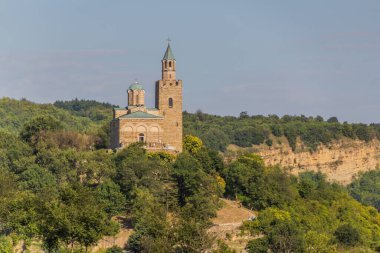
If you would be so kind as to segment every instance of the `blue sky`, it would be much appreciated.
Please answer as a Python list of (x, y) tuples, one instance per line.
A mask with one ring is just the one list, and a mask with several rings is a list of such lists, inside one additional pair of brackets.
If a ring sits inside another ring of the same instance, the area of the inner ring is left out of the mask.
[(165, 50), (167, 36), (172, 39), (172, 48), (177, 60), (177, 76), (184, 81), (184, 109), (192, 112), (200, 109), (205, 112), (223, 115), (237, 115), (242, 111), (247, 111), (251, 114), (276, 114), (336, 116), (342, 121), (357, 122), (380, 122), (380, 14), (380, 0), (329, 0), (307, 1), (301, 0), (269, 1), (178, 0), (174, 1), (80, 0), (8, 0), (0, 0), (0, 97), (26, 98), (36, 102), (48, 102), (78, 98), (93, 99), (123, 106), (127, 103), (126, 88), (137, 78), (144, 86), (148, 94), (147, 105), (153, 105), (153, 83), (160, 78), (160, 62)]

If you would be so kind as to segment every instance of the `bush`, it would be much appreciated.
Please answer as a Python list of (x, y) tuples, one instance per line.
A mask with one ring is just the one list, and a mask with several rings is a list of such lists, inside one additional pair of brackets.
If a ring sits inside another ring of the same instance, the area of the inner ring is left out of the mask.
[(113, 247), (107, 249), (106, 252), (107, 253), (122, 253), (123, 251), (123, 249), (117, 246), (113, 246)]
[(360, 243), (360, 235), (357, 229), (352, 226), (353, 225), (348, 224), (344, 224), (337, 228), (335, 232), (334, 231), (334, 236), (335, 236), (339, 243), (348, 246), (354, 246)]
[(0, 252), (3, 253), (11, 253), (13, 252), (12, 241), (10, 238), (4, 236), (0, 236)]

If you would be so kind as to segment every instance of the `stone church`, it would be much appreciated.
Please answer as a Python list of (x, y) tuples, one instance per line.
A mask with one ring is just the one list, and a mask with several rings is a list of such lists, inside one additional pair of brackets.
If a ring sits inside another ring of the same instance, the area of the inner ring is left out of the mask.
[(140, 83), (136, 82), (130, 85), (128, 91), (128, 106), (124, 108), (114, 108), (113, 113), (113, 119), (111, 122), (111, 149), (117, 149), (125, 147), (132, 143), (139, 142), (143, 142), (148, 151), (157, 151), (182, 152), (182, 139), (183, 135), (182, 118), (182, 80), (176, 80), (176, 61), (171, 49), (170, 44), (168, 44), (165, 54), (162, 60), (162, 79), (157, 81), (155, 85), (155, 108), (149, 108), (145, 106), (145, 91), (143, 87)]

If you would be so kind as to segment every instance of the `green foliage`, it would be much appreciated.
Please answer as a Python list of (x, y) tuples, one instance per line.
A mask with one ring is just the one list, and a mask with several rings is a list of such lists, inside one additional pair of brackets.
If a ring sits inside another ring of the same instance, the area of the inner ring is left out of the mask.
[(189, 217), (195, 216), (206, 221), (215, 215), (215, 211), (218, 206), (218, 185), (217, 180), (203, 171), (200, 163), (192, 156), (186, 153), (181, 153), (178, 157), (173, 167), (174, 171), (173, 175), (177, 182), (178, 188), (178, 196), (179, 204), (184, 207), (184, 210)]
[(224, 151), (229, 143), (231, 143), (229, 136), (221, 130), (216, 128), (212, 128), (205, 132), (205, 133), (200, 135), (200, 136), (204, 143), (207, 147), (213, 150), (217, 150)]
[(126, 201), (125, 196), (121, 193), (119, 185), (118, 185), (111, 180), (108, 179), (100, 184), (97, 188), (99, 197), (101, 202), (104, 207), (104, 209), (109, 216), (111, 217), (117, 214), (119, 214), (125, 209)]
[(49, 171), (48, 170), (37, 165), (32, 165), (32, 166), (20, 174), (20, 186), (26, 190), (30, 190), (35, 193), (42, 193), (49, 190), (49, 194), (55, 195), (56, 194), (57, 194), (56, 188), (57, 190), (57, 183), (56, 183), (54, 175)]
[(40, 134), (44, 133), (48, 131), (53, 131), (61, 129), (62, 127), (61, 123), (55, 118), (49, 115), (50, 116), (38, 116), (25, 123), (20, 133), (21, 139), (29, 143), (35, 143), (36, 141), (37, 140), (34, 140), (39, 138)]
[(170, 163), (174, 162), (175, 158), (176, 158), (175, 155), (172, 154), (167, 152), (161, 151), (159, 152), (157, 152), (148, 154), (148, 157), (152, 158), (156, 158), (162, 160), (163, 162)]
[(12, 240), (8, 237), (4, 236), (0, 236), (0, 252), (3, 253), (13, 253), (13, 251)]
[(113, 247), (107, 249), (106, 252), (107, 253), (122, 253), (123, 251), (123, 249), (117, 246), (113, 246)]
[(380, 210), (380, 171), (378, 168), (377, 170), (373, 170), (360, 174), (348, 187), (351, 194), (355, 199), (364, 204), (374, 206), (378, 210)]
[(358, 230), (356, 228), (349, 224), (342, 224), (344, 225), (339, 226), (334, 233), (334, 235), (338, 241), (340, 243), (347, 246), (354, 246), (360, 243), (360, 234)]
[(194, 155), (194, 154), (198, 153), (201, 148), (202, 148), (203, 144), (202, 140), (195, 136), (190, 135), (186, 135), (183, 142), (184, 150), (188, 151), (189, 153)]
[(211, 115), (198, 111), (195, 115), (184, 111), (183, 118), (185, 133), (201, 137), (207, 147), (219, 150), (224, 151), (229, 144), (235, 144), (241, 147), (250, 147), (254, 145), (266, 143), (269, 147), (273, 144), (271, 141), (271, 135), (278, 137), (285, 136), (294, 151), (297, 147), (297, 140), (301, 140), (311, 151), (315, 151), (319, 144), (326, 144), (344, 137), (355, 139), (357, 138), (364, 141), (369, 141), (375, 138), (380, 138), (380, 129), (379, 125), (371, 124), (372, 125), (340, 123), (336, 117), (332, 117), (325, 122), (321, 116), (314, 117), (294, 116), (285, 115), (281, 118), (275, 115), (261, 116), (263, 115), (249, 116), (247, 112), (242, 112), (240, 117), (225, 116), (225, 117)]
[(106, 103), (101, 103), (94, 100), (81, 100), (76, 99), (69, 101), (56, 101), (53, 105), (57, 107), (69, 111), (73, 114), (77, 116), (90, 118), (92, 121), (99, 122), (110, 121), (112, 117), (112, 108), (116, 106)]
[[(121, 214), (127, 225), (133, 227), (134, 232), (129, 239), (128, 248), (133, 252), (204, 252), (210, 249), (214, 239), (207, 232), (211, 225), (210, 218), (214, 217), (219, 206), (219, 198), (222, 194), (240, 200), (244, 206), (260, 211), (256, 220), (244, 222), (243, 232), (263, 236), (248, 243), (247, 250), (251, 252), (336, 252), (342, 248), (348, 252), (373, 250), (380, 245), (380, 216), (375, 208), (362, 205), (349, 195), (346, 188), (326, 181), (325, 176), (320, 173), (307, 172), (295, 177), (278, 167), (267, 167), (259, 156), (252, 154), (245, 154), (226, 164), (218, 151), (233, 143), (244, 146), (259, 144), (275, 145), (276, 137), (285, 136), (294, 149), (298, 148), (297, 140), (301, 140), (313, 151), (320, 144), (344, 137), (355, 138), (367, 141), (380, 136), (380, 125), (346, 124), (335, 121), (325, 122), (321, 117), (289, 116), (251, 116), (243, 112), (239, 118), (207, 115), (199, 111), (195, 114), (184, 113), (185, 132), (192, 135), (185, 138), (185, 152), (176, 156), (165, 153), (148, 154), (139, 142), (117, 152), (107, 151), (109, 132), (110, 105), (87, 101), (56, 102), (56, 106), (35, 104), (25, 101), (1, 99), (0, 113), (3, 117), (0, 127), (0, 251), (9, 252), (9, 234), (15, 241), (22, 239), (27, 247), (33, 239), (41, 241), (46, 252), (83, 252), (105, 235), (114, 235), (120, 226), (113, 221), (114, 216)], [(349, 190), (354, 197), (366, 204), (377, 206), (377, 173), (373, 172), (354, 181)], [(220, 241), (215, 252), (234, 252)], [(109, 252), (120, 252), (120, 248), (114, 248)], [(94, 146), (100, 150), (91, 150)]]
[(0, 129), (4, 129), (14, 133), (18, 133), (26, 122), (30, 121), (32, 117), (41, 116), (49, 116), (53, 117), (62, 124), (64, 129), (80, 131), (81, 132), (96, 128), (96, 124), (89, 119), (88, 118), (75, 116), (69, 112), (50, 104), (38, 104), (25, 100), (18, 100), (7, 98), (2, 98), (0, 101), (0, 114), (1, 118), (0, 123)]
[(267, 253), (269, 248), (269, 244), (267, 238), (260, 238), (253, 240), (249, 241), (246, 247), (247, 251), (250, 253)]
[(77, 184), (72, 187), (66, 187), (62, 188), (58, 204), (54, 202), (45, 203), (42, 210), (40, 210), (41, 220), (39, 223), (39, 227), (45, 246), (49, 249), (53, 249), (57, 248), (58, 240), (68, 244), (76, 242), (86, 247), (96, 244), (99, 239), (104, 235), (111, 235), (117, 232), (117, 226), (107, 216), (101, 201), (98, 199), (95, 191), (86, 187)]
[(339, 122), (337, 118), (338, 117), (332, 116), (334, 117), (330, 117), (327, 121), (329, 123), (338, 123)]
[(326, 181), (325, 176), (320, 173), (308, 172), (300, 174), (298, 179), (275, 167), (253, 166), (246, 157), (242, 156), (225, 169), (225, 173), (227, 193), (231, 193), (231, 189), (237, 192), (244, 205), (256, 208), (260, 210), (258, 217), (253, 221), (244, 221), (243, 230), (248, 231), (253, 235), (265, 235), (261, 240), (249, 242), (247, 249), (251, 252), (265, 252), (269, 250), (276, 252), (318, 252), (334, 252), (338, 250), (337, 243), (348, 249), (358, 246), (367, 250), (375, 248), (379, 243), (380, 237), (380, 214), (373, 208), (364, 206), (353, 199), (343, 187)]

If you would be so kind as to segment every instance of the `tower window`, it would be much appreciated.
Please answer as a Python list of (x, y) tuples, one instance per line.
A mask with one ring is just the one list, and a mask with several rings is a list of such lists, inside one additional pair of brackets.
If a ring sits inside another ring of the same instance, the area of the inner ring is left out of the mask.
[(172, 62), (169, 62), (169, 67), (172, 67)]
[(144, 133), (140, 133), (138, 137), (138, 141), (141, 142), (145, 142), (145, 137)]
[(168, 101), (169, 107), (170, 108), (174, 107), (173, 106), (173, 99), (171, 98), (170, 97)]
[(165, 60), (165, 68), (167, 68), (167, 62)]

